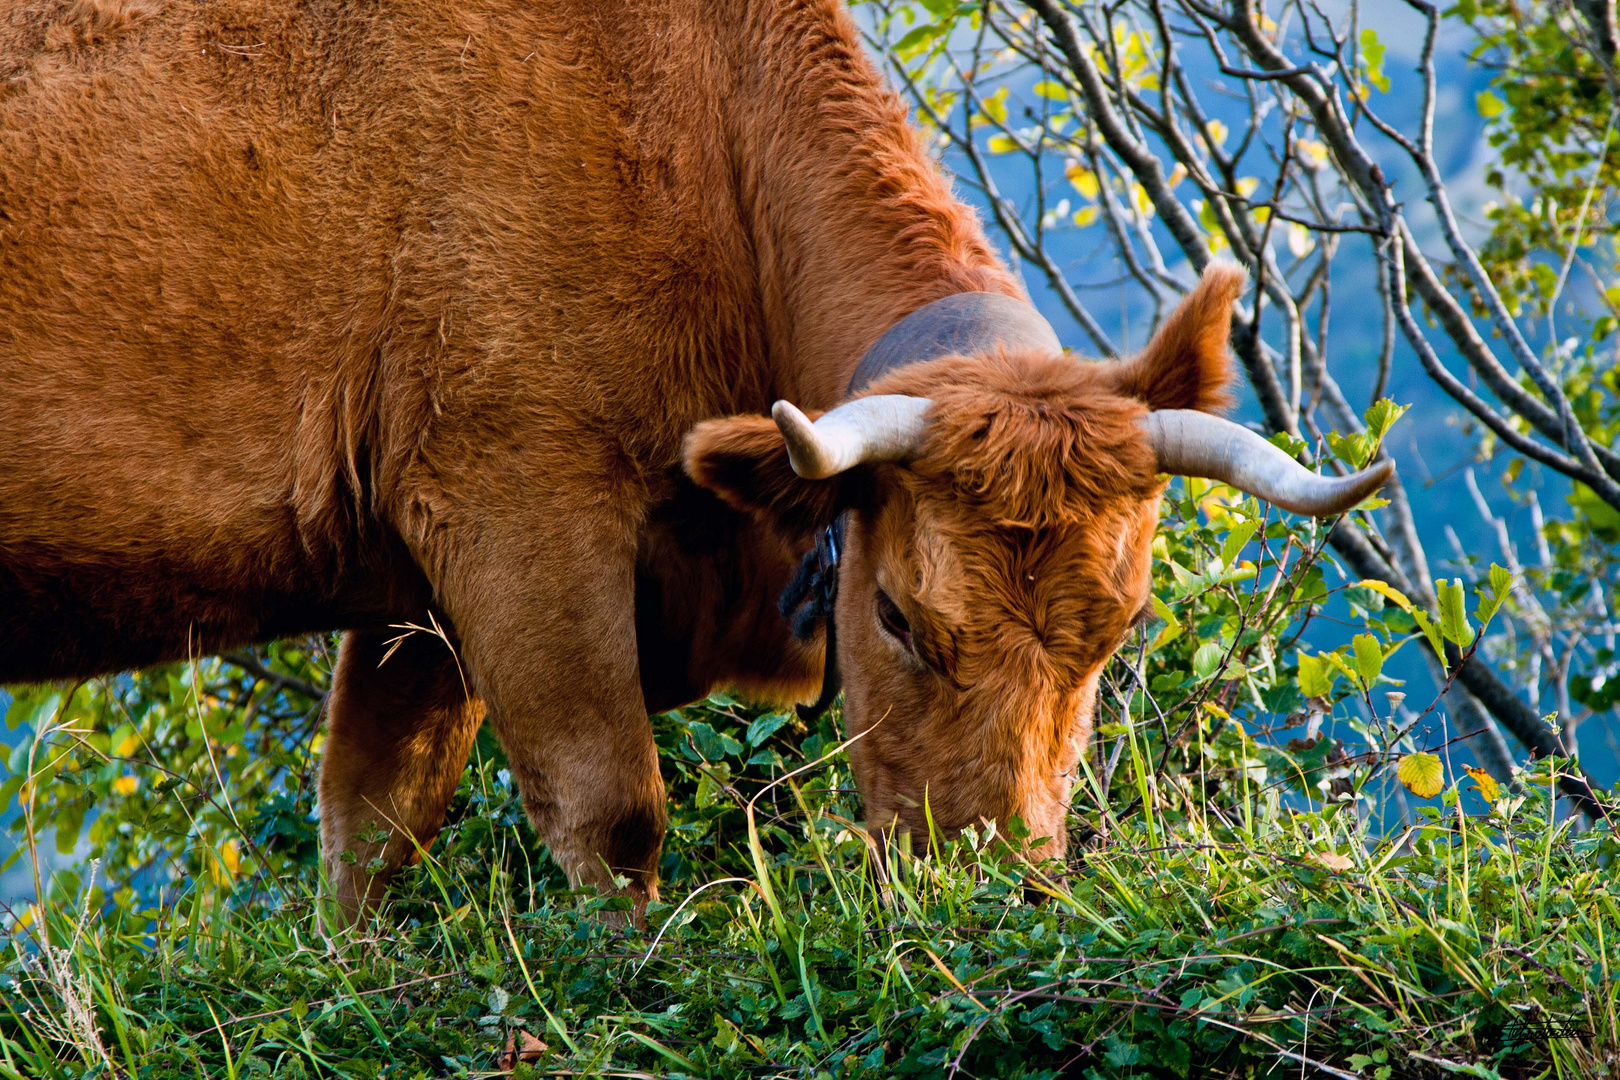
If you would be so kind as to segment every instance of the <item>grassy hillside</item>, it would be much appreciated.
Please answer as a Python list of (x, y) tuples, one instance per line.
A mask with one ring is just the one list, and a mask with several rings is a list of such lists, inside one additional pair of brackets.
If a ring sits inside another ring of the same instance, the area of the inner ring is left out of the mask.
[[(1279, 521), (1253, 500), (1201, 485), (1175, 489), (1155, 551), (1155, 616), (1105, 673), (1096, 740), (1075, 794), (1068, 866), (1025, 866), (988, 829), (944, 844), (919, 836), (881, 849), (865, 834), (835, 715), (810, 726), (721, 697), (653, 720), (671, 800), (662, 903), (649, 907), (646, 929), (623, 927), (622, 899), (570, 894), (528, 826), (498, 748), (485, 732), (457, 795), (450, 824), (373, 922), (339, 933), (319, 897), (313, 788), (331, 643), (323, 638), (67, 687), (18, 688), (7, 723), (20, 731), (0, 786), (0, 804), (17, 806), (11, 863), (35, 873), (37, 903), (7, 913), (0, 969), (0, 1078), (244, 1078), (532, 1076), (1082, 1077), (1613, 1077), (1620, 1073), (1620, 898), (1614, 880), (1620, 840), (1607, 822), (1585, 829), (1551, 806), (1552, 761), (1507, 779), (1450, 766), (1454, 735), (1442, 710), (1412, 700), (1384, 666), (1399, 650), (1444, 640), (1471, 655), (1510, 589), (1499, 567), (1470, 604), (1459, 583), (1443, 584), (1441, 626), (1416, 618), (1403, 597), (1342, 576), (1316, 523)], [(94, 859), (75, 872), (38, 873), (49, 848)], [(1314, 652), (1299, 643), (1327, 612), (1340, 647)], [(1372, 445), (1342, 441), (1352, 464)]]
[[(1156, 812), (1098, 809), (1094, 774), (1081, 812), (1083, 849), (1061, 877), (997, 858), (994, 838), (974, 835), (917, 857), (892, 848), (882, 863), (850, 822), (857, 811), (830, 724), (814, 730), (719, 699), (657, 720), (673, 819), (664, 869), (672, 880), (646, 931), (611, 928), (618, 900), (570, 895), (529, 832), (495, 746), (486, 738), (456, 800), (454, 823), (379, 919), (352, 932), (323, 934), (313, 870), (294, 862), (282, 873), (156, 898), (91, 890), (78, 901), (30, 909), (5, 959), (0, 1074), (9, 1077), (398, 1077), (579, 1075), (1108, 1077), (1268, 1075), (1282, 1058), (1289, 1076), (1614, 1076), (1620, 1050), (1620, 898), (1611, 879), (1617, 839), (1606, 827), (1577, 836), (1548, 820), (1546, 771), (1531, 774), (1488, 815), (1461, 813), (1455, 786), (1389, 842), (1371, 842), (1351, 810), (1290, 811), (1258, 782), (1248, 798), (1223, 809), (1184, 781), (1153, 788), (1153, 764), (1130, 741), (1117, 766), (1121, 790), (1137, 789)], [(1534, 1023), (1555, 1018), (1583, 1031), (1552, 1039)]]

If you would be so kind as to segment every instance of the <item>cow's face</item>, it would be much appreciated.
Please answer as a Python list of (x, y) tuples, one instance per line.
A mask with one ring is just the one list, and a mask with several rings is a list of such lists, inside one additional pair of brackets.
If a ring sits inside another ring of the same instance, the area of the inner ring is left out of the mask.
[(1148, 601), (1150, 555), (1160, 487), (1152, 453), (1137, 424), (1144, 407), (1075, 376), (1076, 360), (1025, 358), (939, 362), (906, 377), (925, 381), (931, 409), (928, 448), (908, 465), (875, 468), (847, 518), (836, 615), (848, 734), (861, 736), (849, 749), (870, 826), (927, 835), (929, 818), (945, 834), (1019, 816), (1047, 854), (1062, 854), (1065, 813), (1080, 754), (1089, 740), (1099, 676)]
[(849, 749), (870, 826), (927, 835), (929, 821), (948, 837), (968, 825), (1020, 817), (1045, 854), (1062, 855), (1067, 800), (1089, 737), (1100, 674), (1148, 602), (1151, 543), (1162, 489), (1160, 469), (1226, 479), (1306, 513), (1341, 512), (1377, 486), (1388, 471), (1330, 482), (1307, 472), (1256, 436), (1206, 413), (1223, 405), (1228, 372), (1227, 329), (1242, 273), (1216, 270), (1173, 313), (1143, 353), (1128, 361), (1094, 363), (1035, 353), (952, 356), (901, 366), (872, 384), (868, 393), (815, 422), (779, 402), (775, 418), (737, 417), (702, 423), (687, 440), (688, 474), (734, 504), (768, 516), (807, 547), (817, 530), (844, 514), (845, 534), (836, 616), (848, 734), (861, 736)]

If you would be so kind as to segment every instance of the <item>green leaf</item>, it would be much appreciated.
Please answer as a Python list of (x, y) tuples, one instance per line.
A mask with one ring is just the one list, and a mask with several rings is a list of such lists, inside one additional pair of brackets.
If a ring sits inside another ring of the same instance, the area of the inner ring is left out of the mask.
[(1301, 438), (1293, 436), (1286, 432), (1278, 432), (1268, 437), (1269, 442), (1281, 449), (1291, 457), (1297, 458), (1306, 447), (1306, 442)]
[(1308, 698), (1325, 698), (1330, 694), (1337, 672), (1319, 656), (1311, 656), (1302, 651), (1297, 654), (1299, 673), (1299, 691)]
[(1478, 600), (1475, 616), (1482, 626), (1486, 625), (1507, 599), (1512, 585), (1513, 575), (1509, 570), (1493, 563), (1490, 568), (1488, 585), (1475, 589)]
[(1322, 660), (1343, 674), (1354, 684), (1359, 681), (1358, 672), (1348, 664), (1339, 649), (1321, 654)]
[(1612, 543), (1620, 538), (1620, 512), (1610, 505), (1585, 484), (1576, 481), (1571, 484), (1571, 493), (1566, 500), (1590, 526), (1599, 539)]
[(1399, 405), (1387, 398), (1382, 398), (1366, 410), (1364, 417), (1368, 435), (1375, 444), (1383, 441), (1394, 424), (1407, 410), (1408, 406)]
[(1150, 599), (1155, 616), (1164, 621), (1166, 625), (1158, 634), (1150, 647), (1150, 651), (1154, 651), (1180, 636), (1185, 631), (1174, 613), (1164, 601), (1156, 595), (1152, 595)]
[(1432, 753), (1421, 751), (1404, 756), (1398, 766), (1397, 777), (1408, 790), (1422, 798), (1432, 798), (1440, 792), (1444, 785), (1444, 771), (1440, 758)]
[(935, 43), (936, 40), (947, 34), (950, 28), (950, 24), (924, 24), (913, 29), (903, 36), (893, 47), (894, 52), (901, 60), (910, 60)]
[(1420, 630), (1428, 641), (1437, 656), (1444, 657), (1443, 639), (1438, 628), (1434, 626), (1427, 613), (1421, 609), (1413, 608), (1411, 613)]
[(1364, 28), (1361, 33), (1361, 52), (1366, 68), (1368, 80), (1383, 93), (1387, 93), (1391, 87), (1389, 81), (1383, 70), (1383, 61), (1385, 53), (1385, 47), (1380, 41), (1375, 30), (1371, 28)]
[(1476, 106), (1480, 115), (1487, 119), (1493, 118), (1501, 114), (1505, 108), (1505, 103), (1488, 89), (1476, 94)]
[(1378, 640), (1371, 634), (1364, 633), (1355, 636), (1352, 642), (1356, 664), (1356, 669), (1364, 686), (1371, 687), (1379, 676), (1384, 659), (1384, 652)]
[(739, 756), (743, 748), (741, 743), (731, 736), (714, 730), (709, 724), (699, 721), (688, 723), (688, 731), (693, 745), (702, 758), (709, 762), (717, 762), (728, 756)]
[(1365, 466), (1372, 453), (1373, 442), (1368, 433), (1361, 433), (1346, 437), (1330, 431), (1326, 436), (1330, 447), (1336, 456), (1358, 469)]
[(1443, 579), (1435, 581), (1439, 605), (1441, 634), (1446, 640), (1454, 643), (1460, 648), (1465, 649), (1473, 642), (1475, 634), (1466, 616), (1464, 590), (1460, 579), (1453, 579), (1450, 583)]
[(775, 713), (766, 713), (755, 718), (750, 724), (746, 734), (746, 741), (750, 747), (757, 747), (783, 726), (790, 722), (790, 718), (787, 714)]
[(1225, 646), (1217, 642), (1207, 642), (1199, 647), (1196, 651), (1193, 658), (1193, 670), (1200, 679), (1207, 678), (1216, 672), (1227, 650)]
[(1254, 535), (1258, 527), (1258, 522), (1251, 520), (1238, 523), (1232, 529), (1223, 543), (1221, 550), (1221, 561), (1228, 570), (1232, 567), (1237, 556)]

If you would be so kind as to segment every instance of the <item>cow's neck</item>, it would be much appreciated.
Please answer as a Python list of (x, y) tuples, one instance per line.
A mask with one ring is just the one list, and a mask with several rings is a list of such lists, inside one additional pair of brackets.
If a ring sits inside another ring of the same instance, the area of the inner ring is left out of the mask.
[(752, 3), (732, 113), (740, 206), (758, 262), (771, 392), (809, 408), (827, 408), (842, 398), (858, 360), (877, 339), (908, 314), (943, 297), (967, 291), (1022, 297), (1021, 287), (993, 252), (973, 211), (956, 198), (923, 147), (899, 99), (885, 87), (859, 45), (858, 35), (842, 4), (829, 1), (809, 4)]

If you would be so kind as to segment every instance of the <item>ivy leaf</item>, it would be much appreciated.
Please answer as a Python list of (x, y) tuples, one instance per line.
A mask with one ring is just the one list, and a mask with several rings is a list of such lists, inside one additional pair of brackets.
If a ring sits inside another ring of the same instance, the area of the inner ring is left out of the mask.
[(1431, 798), (1440, 793), (1444, 785), (1444, 775), (1442, 763), (1438, 756), (1430, 752), (1420, 751), (1405, 756), (1398, 765), (1397, 777), (1408, 790), (1422, 798)]

